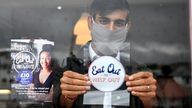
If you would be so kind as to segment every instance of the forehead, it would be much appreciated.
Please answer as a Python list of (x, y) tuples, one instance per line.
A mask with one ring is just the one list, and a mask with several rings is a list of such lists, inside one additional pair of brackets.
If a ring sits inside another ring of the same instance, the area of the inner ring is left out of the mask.
[(126, 19), (128, 16), (128, 12), (125, 10), (118, 10), (114, 11), (110, 13), (103, 15), (98, 14), (100, 13), (96, 14), (96, 19), (100, 17), (106, 17), (112, 20), (119, 19)]
[(49, 52), (43, 52), (42, 51), (41, 56), (50, 56)]

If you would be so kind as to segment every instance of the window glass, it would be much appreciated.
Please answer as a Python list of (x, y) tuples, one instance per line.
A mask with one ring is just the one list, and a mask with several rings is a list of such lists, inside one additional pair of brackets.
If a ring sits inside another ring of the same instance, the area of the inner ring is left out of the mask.
[[(129, 29), (127, 37), (127, 43), (124, 47), (128, 49), (124, 52), (128, 53), (126, 57), (144, 65), (152, 71), (157, 82), (157, 99), (153, 102), (153, 106), (167, 108), (172, 107), (187, 108), (192, 107), (191, 104), (192, 101), (191, 96), (191, 59), (189, 17), (190, 19), (189, 8), (189, 0), (168, 0), (164, 1), (160, 0), (127, 0), (130, 6), (129, 21)], [(88, 11), (92, 0), (0, 0), (0, 76), (0, 90), (11, 90), (11, 84), (15, 81), (15, 77), (11, 77), (11, 70), (13, 67), (13, 59), (11, 53), (11, 39), (26, 39), (32, 41), (36, 39), (42, 39), (54, 42), (54, 46), (52, 56), (59, 72), (70, 62), (67, 58), (76, 56), (81, 48), (87, 41), (91, 40), (90, 33), (88, 26), (81, 26), (79, 30), (75, 30), (79, 19), (82, 18), (85, 24), (87, 24)], [(12, 92), (8, 91), (8, 93), (0, 93), (0, 108), (52, 108), (52, 101), (31, 101), (33, 102), (20, 101), (12, 98)], [(15, 99), (20, 96), (14, 95)], [(38, 53), (39, 53), (43, 46), (41, 46)], [(79, 36), (78, 33), (83, 31)], [(83, 60), (88, 58), (80, 58)], [(110, 20), (110, 23), (115, 21)], [(34, 43), (35, 48), (37, 47)]]

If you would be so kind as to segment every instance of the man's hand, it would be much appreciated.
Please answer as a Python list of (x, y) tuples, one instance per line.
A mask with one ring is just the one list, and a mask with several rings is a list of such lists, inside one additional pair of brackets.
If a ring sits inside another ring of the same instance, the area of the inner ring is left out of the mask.
[(137, 96), (142, 100), (145, 106), (150, 104), (153, 98), (154, 99), (156, 95), (156, 88), (157, 90), (156, 82), (157, 82), (153, 76), (154, 75), (150, 72), (138, 72), (134, 74), (133, 74), (129, 76), (130, 75), (126, 75), (125, 79), (127, 88), (127, 90), (131, 92), (132, 95)]
[(60, 80), (61, 84), (60, 86), (62, 94), (63, 95), (69, 97), (75, 97), (86, 92), (86, 91), (90, 89), (91, 82), (90, 82), (88, 77), (87, 75), (83, 75), (76, 72), (70, 71), (66, 71), (63, 73), (63, 77)]
[(76, 98), (79, 95), (84, 94), (88, 89), (89, 91), (91, 83), (87, 75), (83, 75), (76, 72), (70, 71), (66, 71), (63, 74), (63, 76), (60, 80), (61, 84), (60, 87), (62, 95), (61, 94), (60, 101), (61, 105), (67, 107), (65, 108), (69, 108), (71, 107), (73, 102)]

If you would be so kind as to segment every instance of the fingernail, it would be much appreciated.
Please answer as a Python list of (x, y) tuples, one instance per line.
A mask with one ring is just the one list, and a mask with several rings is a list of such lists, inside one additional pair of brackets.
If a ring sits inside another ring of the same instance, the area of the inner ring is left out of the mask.
[(85, 78), (87, 81), (89, 79), (86, 75)]
[(129, 79), (128, 76), (125, 76), (125, 80), (128, 80)]
[(130, 75), (129, 80), (132, 80), (134, 78), (131, 76)]
[(130, 86), (131, 83), (130, 82), (126, 82), (126, 85), (129, 86)]
[(86, 86), (86, 90), (90, 90), (91, 87), (90, 86)]
[(137, 94), (133, 91), (130, 93), (133, 95)]
[(130, 91), (133, 89), (129, 87), (128, 86), (127, 90)]
[(87, 81), (87, 85), (91, 85), (91, 81)]

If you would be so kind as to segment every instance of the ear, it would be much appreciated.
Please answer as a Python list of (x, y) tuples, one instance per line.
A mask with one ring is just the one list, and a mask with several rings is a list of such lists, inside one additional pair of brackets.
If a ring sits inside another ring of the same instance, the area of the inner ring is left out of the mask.
[(129, 31), (132, 25), (131, 21), (128, 21), (127, 31), (128, 30)]
[(88, 21), (88, 25), (90, 31), (91, 30), (93, 22), (92, 17), (93, 16), (89, 16), (87, 20)]

